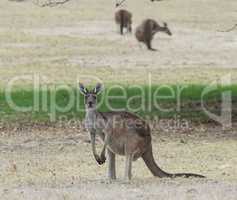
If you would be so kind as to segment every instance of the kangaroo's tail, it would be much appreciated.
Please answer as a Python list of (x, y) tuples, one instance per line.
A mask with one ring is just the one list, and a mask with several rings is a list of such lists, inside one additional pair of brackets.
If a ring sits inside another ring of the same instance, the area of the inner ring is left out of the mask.
[(151, 144), (149, 148), (142, 156), (142, 157), (146, 165), (154, 176), (157, 176), (161, 178), (164, 177), (171, 177), (169, 178), (182, 177), (188, 178), (190, 177), (205, 178), (205, 176), (197, 174), (189, 173), (179, 173), (173, 174), (163, 171), (156, 163), (153, 156)]

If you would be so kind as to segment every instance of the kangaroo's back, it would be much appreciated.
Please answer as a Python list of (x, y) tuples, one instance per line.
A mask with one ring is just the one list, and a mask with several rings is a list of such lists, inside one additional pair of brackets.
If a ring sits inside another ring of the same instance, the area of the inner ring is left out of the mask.
[(132, 132), (137, 135), (144, 138), (150, 137), (150, 127), (148, 123), (137, 115), (130, 112), (116, 112), (112, 111), (110, 112), (98, 112), (100, 119), (105, 121), (104, 126), (106, 123), (107, 128), (111, 129), (113, 133), (116, 132), (120, 134), (121, 135), (125, 135), (123, 136), (127, 137), (126, 134), (129, 134), (127, 133)]
[(155, 20), (151, 19), (145, 19), (136, 29), (135, 35), (137, 40), (140, 42), (141, 42), (145, 43), (149, 51), (150, 50), (156, 50), (151, 47), (151, 42), (155, 34), (160, 31), (160, 32), (164, 32), (168, 34), (168, 35), (172, 35), (166, 23), (164, 23), (164, 27), (161, 27)]
[(135, 35), (138, 41), (143, 42), (145, 42), (152, 39), (153, 35), (153, 33), (156, 29), (157, 25), (157, 22), (154, 20), (151, 19), (147, 19), (143, 21), (136, 29)]
[(120, 33), (123, 34), (123, 28), (127, 28), (127, 29), (130, 33), (132, 30), (132, 13), (124, 9), (121, 9), (116, 12), (115, 13), (115, 20), (116, 24), (120, 25)]

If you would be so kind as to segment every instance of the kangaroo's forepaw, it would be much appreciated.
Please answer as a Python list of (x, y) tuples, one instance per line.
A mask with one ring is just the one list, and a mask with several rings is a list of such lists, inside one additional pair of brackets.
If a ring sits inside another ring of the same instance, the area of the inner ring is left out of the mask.
[(97, 162), (100, 166), (101, 165), (105, 163), (105, 160), (98, 159)]
[(101, 155), (100, 159), (103, 165), (104, 162), (105, 164), (106, 159), (105, 155)]
[(103, 159), (98, 156), (95, 157), (95, 158), (98, 164), (100, 165), (104, 164), (106, 159), (105, 158)]

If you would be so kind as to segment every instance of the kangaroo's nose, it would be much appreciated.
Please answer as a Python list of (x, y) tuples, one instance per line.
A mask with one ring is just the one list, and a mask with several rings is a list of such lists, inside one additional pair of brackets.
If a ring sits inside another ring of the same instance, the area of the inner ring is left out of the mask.
[(88, 106), (91, 107), (92, 107), (93, 102), (92, 104), (92, 102), (88, 102)]

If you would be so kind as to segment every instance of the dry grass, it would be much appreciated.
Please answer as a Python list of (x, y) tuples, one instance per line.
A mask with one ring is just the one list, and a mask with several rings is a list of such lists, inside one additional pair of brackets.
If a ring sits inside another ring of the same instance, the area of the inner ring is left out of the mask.
[[(147, 85), (150, 73), (152, 83), (209, 83), (227, 74), (231, 74), (233, 83), (237, 83), (237, 63), (235, 57), (237, 49), (237, 40), (235, 31), (228, 33), (219, 32), (216, 30), (222, 30), (232, 26), (237, 20), (235, 0), (231, 0), (227, 3), (216, 0), (205, 2), (191, 0), (173, 1), (165, 1), (153, 4), (149, 1), (128, 1), (125, 6), (134, 13), (134, 28), (145, 16), (168, 22), (173, 34), (172, 38), (162, 34), (156, 36), (153, 46), (158, 48), (158, 52), (149, 52), (143, 47), (139, 46), (133, 35), (122, 37), (116, 32), (117, 29), (113, 21), (114, 6), (112, 1), (108, 2), (104, 0), (98, 2), (94, 0), (89, 2), (85, 0), (79, 2), (74, 0), (66, 5), (53, 8), (40, 8), (30, 2), (20, 3), (1, 1), (0, 6), (2, 11), (0, 15), (0, 42), (0, 72), (1, 76), (0, 85), (5, 86), (13, 76), (38, 74), (44, 78), (43, 83), (53, 83), (64, 82), (74, 84), (78, 77), (88, 80), (92, 75), (102, 80), (106, 83), (120, 82), (126, 84), (137, 83)], [(26, 81), (20, 80), (17, 85), (32, 84), (32, 81)]]
[[(144, 18), (149, 17), (168, 22), (173, 34), (172, 38), (162, 34), (156, 36), (153, 45), (160, 51), (156, 52), (149, 52), (143, 47), (139, 46), (133, 35), (120, 36), (117, 32), (113, 21), (114, 1), (100, 0), (72, 0), (66, 5), (53, 8), (41, 8), (36, 6), (29, 1), (18, 3), (5, 0), (0, 1), (0, 86), (4, 87), (13, 77), (27, 75), (39, 74), (42, 78), (41, 83), (66, 83), (75, 84), (79, 76), (89, 82), (90, 77), (95, 76), (108, 84), (116, 82), (126, 84), (148, 84), (149, 73), (153, 84), (167, 83), (172, 84), (180, 83), (203, 84), (209, 83), (227, 74), (232, 75), (232, 83), (237, 83), (237, 39), (236, 30), (228, 33), (217, 31), (227, 29), (237, 22), (236, 6), (237, 0), (222, 1), (218, 0), (199, 1), (193, 0), (166, 0), (154, 3), (149, 1), (127, 0), (126, 7), (134, 13), (134, 28)], [(76, 129), (51, 129), (43, 130), (35, 128), (29, 131), (13, 131), (1, 130), (0, 143), (0, 193), (1, 199), (58, 199), (62, 200), (77, 199), (204, 199), (235, 200), (237, 195), (236, 129), (232, 131), (232, 136), (225, 135), (217, 128), (203, 130), (198, 126), (196, 134), (190, 136), (160, 133), (158, 137), (154, 134), (154, 152), (156, 159), (162, 167), (168, 171), (192, 171), (207, 175), (208, 179), (200, 180), (166, 179), (162, 180), (152, 177), (142, 161), (134, 162), (134, 180), (130, 183), (126, 183), (121, 179), (124, 167), (123, 158), (118, 159), (118, 172), (120, 179), (114, 183), (109, 184), (105, 177), (105, 167), (97, 166), (91, 155), (90, 145), (84, 132)], [(19, 87), (24, 87), (32, 84), (32, 81), (20, 80), (15, 84)], [(220, 133), (221, 137), (217, 137), (216, 133)], [(205, 136), (210, 132), (210, 137)]]
[[(201, 194), (203, 199), (209, 198), (222, 199), (232, 199), (236, 195), (237, 165), (236, 153), (237, 149), (236, 140), (236, 131), (232, 130), (225, 132), (220, 131), (218, 127), (204, 126), (192, 127), (191, 131), (182, 131), (175, 129), (169, 133), (162, 131), (153, 134), (153, 141), (154, 155), (156, 160), (163, 169), (170, 172), (194, 172), (206, 175), (208, 179), (176, 179), (174, 180), (153, 178), (141, 159), (133, 163), (133, 180), (129, 183), (123, 181), (124, 161), (124, 157), (117, 157), (118, 180), (111, 184), (106, 179), (106, 166), (98, 166), (93, 158), (91, 150), (91, 146), (88, 142), (88, 136), (86, 132), (74, 128), (46, 127), (37, 127), (24, 130), (5, 130), (1, 135), (0, 154), (1, 160), (0, 193), (7, 199), (24, 199), (22, 198), (30, 199), (32, 195), (39, 198), (59, 199), (63, 199), (64, 195), (68, 196), (68, 199), (74, 199), (76, 195), (89, 199), (108, 199), (121, 196), (131, 199), (140, 199), (158, 197), (168, 199), (174, 199), (174, 192), (179, 200), (192, 194), (197, 199)], [(55, 196), (54, 191), (59, 195)]]

